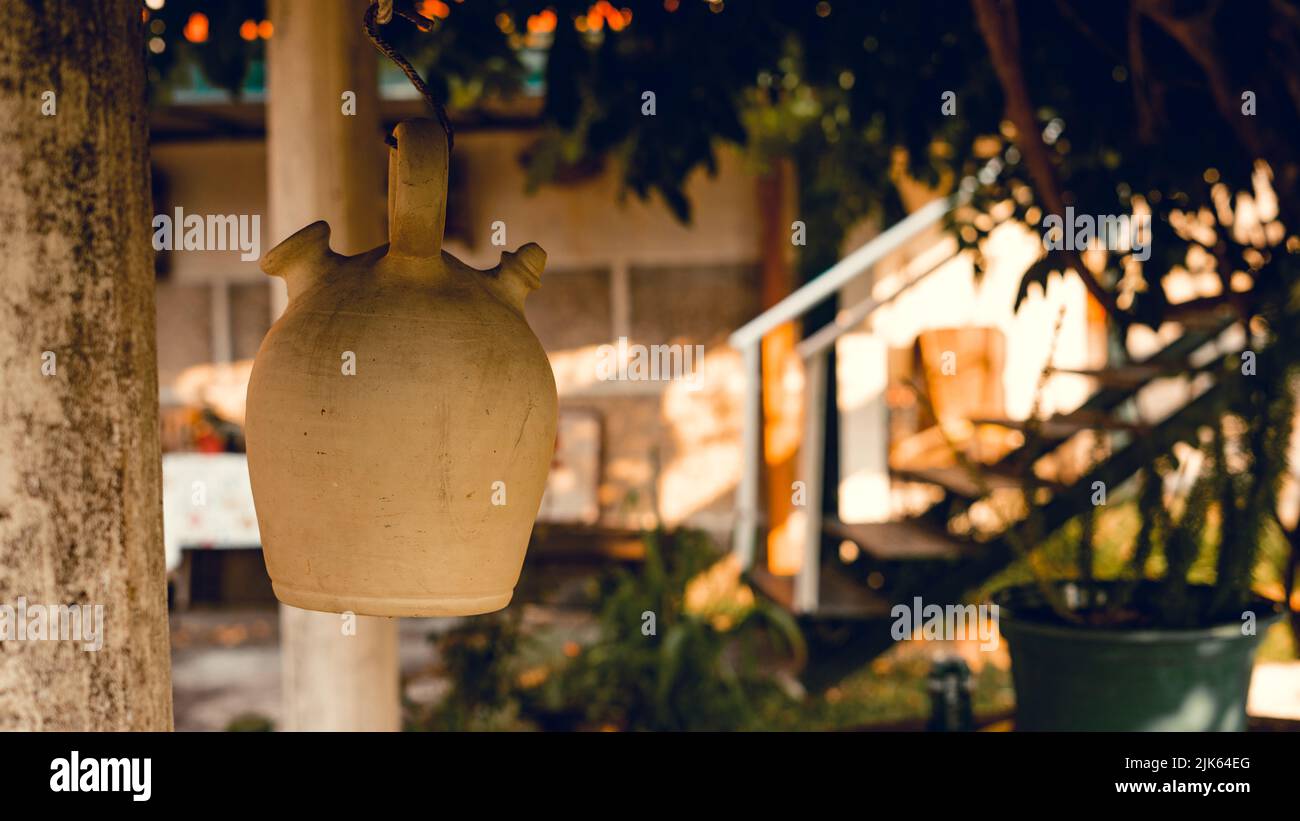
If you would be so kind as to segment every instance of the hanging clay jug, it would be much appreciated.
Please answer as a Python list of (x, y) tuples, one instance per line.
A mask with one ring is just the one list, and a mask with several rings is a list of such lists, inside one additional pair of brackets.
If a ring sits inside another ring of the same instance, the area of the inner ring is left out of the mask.
[(298, 231), (264, 256), (262, 269), (287, 281), (289, 306), (266, 336), (257, 355), (248, 390), (246, 429), (249, 469), (267, 568), (280, 601), (304, 609), (384, 616), (472, 615), (499, 610), (511, 600), (547, 478), (556, 436), (557, 395), (549, 360), (524, 318), (524, 298), (539, 285), (546, 253), (533, 242), (502, 256), (497, 268), (476, 271), (442, 250), (448, 171), (447, 135), (433, 120), (400, 123), (389, 162), (389, 244), (349, 258), (329, 250), (330, 226), (319, 221)]

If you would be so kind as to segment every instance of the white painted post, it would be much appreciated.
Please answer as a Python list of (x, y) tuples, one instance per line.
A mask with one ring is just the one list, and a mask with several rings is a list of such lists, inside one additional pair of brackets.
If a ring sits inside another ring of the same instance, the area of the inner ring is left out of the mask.
[(804, 435), (800, 448), (800, 473), (806, 489), (806, 504), (803, 511), (803, 557), (799, 571), (795, 578), (794, 611), (800, 613), (813, 612), (818, 608), (819, 600), (822, 523), (822, 506), (828, 357), (826, 351), (820, 351), (805, 363)]
[(744, 391), (741, 424), (741, 474), (737, 485), (736, 508), (736, 520), (733, 549), (742, 570), (747, 570), (753, 565), (757, 530), (758, 497), (762, 455), (761, 442), (762, 431), (761, 374), (761, 338), (743, 347)]

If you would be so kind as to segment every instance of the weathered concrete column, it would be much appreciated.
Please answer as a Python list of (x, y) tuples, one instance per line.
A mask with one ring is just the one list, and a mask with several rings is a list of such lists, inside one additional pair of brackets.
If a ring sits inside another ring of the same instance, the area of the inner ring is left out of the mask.
[[(384, 243), (385, 237), (385, 152), (378, 109), (377, 53), (361, 31), (365, 1), (355, 0), (322, 3), (311, 0), (272, 0), (269, 9), (275, 32), (268, 45), (267, 128), (271, 246), (312, 221), (323, 219), (331, 223), (333, 250), (350, 255)], [(281, 618), (284, 712), (282, 727), (287, 730), (396, 730), (400, 728), (397, 620), (318, 613), (281, 605)], [(277, 317), (285, 305), (283, 280), (274, 279), (273, 303)]]
[[(76, 0), (6, 0), (0, 4), (0, 308), (0, 604), (14, 609), (0, 615), (0, 730), (170, 730), (173, 724), (162, 533), (153, 261), (141, 8), (139, 0), (103, 0), (91, 14)], [(32, 607), (56, 616), (71, 629), (32, 627)], [(29, 617), (25, 635), (18, 636), (19, 609)]]

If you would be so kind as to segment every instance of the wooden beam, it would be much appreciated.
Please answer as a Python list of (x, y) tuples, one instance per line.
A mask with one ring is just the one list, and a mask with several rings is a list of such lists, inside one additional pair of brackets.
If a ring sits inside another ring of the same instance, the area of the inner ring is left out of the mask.
[[(767, 568), (774, 575), (792, 575), (799, 570), (801, 559), (800, 534), (792, 519), (794, 508), (792, 497), (801, 433), (800, 394), (790, 389), (787, 374), (801, 364), (796, 349), (799, 333), (798, 323), (791, 321), (780, 325), (762, 338), (762, 378), (764, 482), (768, 523), (767, 548)], [(795, 274), (792, 262), (790, 168), (788, 162), (776, 161), (770, 170), (760, 177), (757, 184), (760, 219), (761, 297), (764, 311), (775, 305), (795, 290)]]

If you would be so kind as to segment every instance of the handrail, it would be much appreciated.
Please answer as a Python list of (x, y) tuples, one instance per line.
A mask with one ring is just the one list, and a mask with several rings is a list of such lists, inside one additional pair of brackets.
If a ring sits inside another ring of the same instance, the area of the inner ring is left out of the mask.
[(760, 341), (763, 336), (780, 326), (800, 316), (813, 307), (834, 294), (889, 255), (926, 230), (941, 222), (959, 202), (970, 195), (964, 191), (934, 200), (903, 219), (860, 247), (733, 333), (729, 339), (730, 346), (737, 349), (743, 349)]
[(849, 308), (841, 310), (832, 321), (801, 341), (796, 346), (796, 351), (805, 361), (824, 350), (846, 333), (858, 326), (877, 310), (890, 304), (914, 286), (954, 258), (954, 249), (938, 246), (933, 261), (926, 254), (923, 258), (924, 264), (921, 271), (908, 277), (889, 294), (879, 298), (872, 296)]
[[(759, 508), (760, 464), (762, 451), (761, 342), (766, 334), (797, 318), (841, 290), (918, 236), (942, 222), (956, 207), (968, 201), (977, 185), (974, 177), (963, 180), (957, 192), (926, 204), (866, 243), (730, 335), (729, 344), (742, 354), (745, 380), (741, 412), (741, 473), (736, 489), (736, 517), (732, 550), (741, 568), (748, 571), (754, 559), (760, 517)], [(922, 272), (908, 278), (886, 298), (868, 298), (841, 313), (834, 322), (801, 342), (797, 350), (807, 362), (808, 377), (805, 381), (805, 424), (801, 470), (807, 489), (807, 504), (814, 510), (820, 510), (824, 437), (822, 409), (826, 404), (827, 349), (835, 339), (941, 266), (952, 254), (951, 249), (937, 262), (931, 264), (926, 256)], [(795, 580), (795, 611), (808, 613), (817, 609), (819, 597), (820, 516), (809, 516), (804, 524), (804, 558)]]

